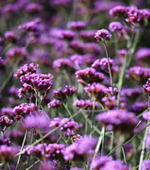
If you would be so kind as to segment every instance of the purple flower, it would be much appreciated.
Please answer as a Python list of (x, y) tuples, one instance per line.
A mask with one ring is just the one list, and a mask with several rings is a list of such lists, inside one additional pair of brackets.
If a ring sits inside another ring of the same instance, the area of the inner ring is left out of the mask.
[(47, 128), (49, 127), (50, 120), (48, 116), (46, 115), (47, 114), (41, 111), (37, 111), (40, 113), (33, 114), (28, 116), (23, 120), (23, 124), (22, 125), (24, 129), (39, 128), (44, 128), (42, 129)]
[(64, 159), (67, 160), (80, 160), (86, 158), (86, 157), (89, 158), (94, 154), (94, 149), (96, 145), (96, 139), (90, 136), (85, 136), (83, 137), (82, 137), (74, 143), (64, 149), (66, 150), (63, 151)]
[(134, 105), (133, 103), (129, 109), (129, 111), (134, 112), (137, 114), (138, 114), (144, 111), (148, 106), (148, 105), (147, 101), (138, 101), (134, 103)]
[(102, 98), (102, 103), (104, 104), (105, 108), (110, 109), (114, 108), (117, 104), (117, 101), (115, 96), (110, 97), (112, 96), (106, 96)]
[(134, 129), (138, 122), (138, 118), (132, 113), (129, 113), (124, 110), (110, 110), (108, 111), (107, 111), (98, 115), (97, 115), (96, 119), (100, 122), (104, 124), (108, 129), (109, 130), (115, 130), (123, 132), (132, 133), (133, 129)]
[(98, 30), (95, 34), (95, 36), (94, 36), (97, 41), (101, 41), (110, 40), (112, 36), (110, 32), (109, 31), (105, 29), (100, 29), (102, 30)]
[(146, 120), (150, 120), (150, 111), (145, 112), (143, 114), (143, 118)]
[(2, 115), (1, 117), (0, 115), (0, 125), (2, 128), (8, 126), (12, 125), (14, 122), (12, 118), (8, 118), (10, 117), (6, 115)]
[(90, 41), (94, 42), (95, 41), (94, 36), (96, 31), (94, 30), (84, 30), (80, 32), (80, 35), (83, 40)]
[(62, 33), (62, 38), (67, 40), (71, 40), (74, 39), (75, 35), (75, 32), (74, 32), (70, 30), (62, 30), (61, 35)]
[(14, 31), (7, 31), (6, 33), (5, 31), (4, 37), (6, 42), (8, 43), (12, 42), (16, 42), (17, 39), (16, 34)]
[(39, 26), (40, 22), (41, 22), (39, 18), (37, 18), (31, 21), (29, 21), (25, 23), (24, 24), (19, 26), (18, 29), (24, 32), (38, 32), (39, 30)]
[(116, 6), (109, 11), (109, 14), (114, 17), (123, 17), (127, 15), (127, 7), (119, 5), (117, 6)]
[(130, 168), (121, 161), (119, 160), (113, 160), (115, 161), (110, 161), (107, 163), (106, 164), (103, 168), (100, 169), (103, 170), (107, 170), (109, 169), (114, 170), (118, 170), (116, 169), (121, 170), (130, 170)]
[(102, 97), (106, 95), (106, 90), (107, 88), (103, 85), (99, 83), (91, 83), (93, 84), (88, 84), (84, 89), (90, 96), (96, 98), (94, 99), (100, 100)]
[(68, 97), (73, 95), (77, 90), (77, 88), (73, 86), (66, 85), (63, 89), (58, 90), (54, 90), (53, 92), (53, 96), (55, 99), (62, 100), (62, 101), (66, 99)]
[(14, 47), (10, 49), (9, 49), (6, 54), (7, 57), (9, 61), (18, 61), (19, 59), (19, 61), (25, 58), (25, 56), (26, 58), (28, 54), (27, 53), (26, 49), (22, 47)]
[(59, 100), (54, 99), (48, 103), (48, 108), (57, 108), (61, 106), (62, 104), (63, 103)]
[(30, 3), (25, 7), (25, 11), (30, 14), (31, 13), (37, 13), (42, 11), (43, 9), (42, 5), (41, 5), (37, 3)]
[(69, 26), (67, 27), (73, 30), (79, 31), (84, 29), (86, 27), (86, 23), (83, 21), (73, 21), (69, 22), (67, 26)]
[(98, 72), (93, 68), (90, 67), (82, 70), (77, 71), (75, 74), (75, 75), (78, 80), (78, 82), (82, 84), (83, 85), (85, 85), (89, 83), (98, 82), (102, 82), (104, 79), (104, 75), (102, 73)]
[(20, 78), (22, 76), (23, 76), (28, 73), (36, 73), (38, 70), (39, 65), (38, 64), (30, 63), (31, 64), (26, 64), (20, 67), (15, 74), (15, 77)]
[(15, 158), (15, 156), (19, 150), (18, 149), (17, 147), (13, 146), (1, 145), (0, 148), (0, 160), (1, 162), (5, 162), (10, 161)]
[(65, 58), (62, 58), (54, 60), (53, 64), (53, 68), (57, 70), (59, 72), (64, 69), (67, 70), (75, 71), (74, 70), (74, 66), (70, 59)]
[(31, 85), (33, 89), (39, 92), (40, 92), (44, 97), (46, 93), (47, 94), (52, 87), (53, 85), (53, 76), (50, 74), (34, 73), (30, 74), (32, 73), (29, 73), (25, 74), (26, 75), (20, 77), (20, 79), (21, 83), (25, 84), (24, 83)]
[(80, 127), (81, 129), (82, 125), (72, 120), (69, 120), (69, 118), (64, 118), (56, 117), (58, 118), (53, 118), (55, 119), (51, 120), (49, 127), (53, 128), (56, 127), (61, 126), (60, 129), (62, 132), (65, 132), (65, 135), (68, 136), (73, 136), (77, 134), (77, 132), (79, 129)]
[(83, 54), (84, 53), (84, 49), (85, 47), (83, 42), (77, 39), (74, 39), (76, 40), (73, 40), (69, 43), (69, 47), (80, 54)]
[(112, 32), (121, 32), (122, 31), (124, 26), (119, 22), (117, 21), (113, 21), (115, 22), (111, 22), (109, 25), (109, 30)]
[(105, 166), (108, 162), (112, 161), (112, 157), (108, 156), (98, 156), (96, 157), (92, 160), (91, 167), (92, 170), (99, 170), (104, 167), (105, 167)]
[(17, 120), (21, 118), (22, 117), (24, 117), (32, 113), (37, 110), (37, 106), (36, 105), (32, 103), (28, 104), (26, 103), (24, 103), (20, 105), (14, 107), (12, 113), (13, 111), (14, 116), (14, 120)]
[(80, 108), (89, 109), (95, 109), (99, 107), (99, 103), (98, 102), (87, 99), (88, 100), (76, 100), (73, 105)]
[(142, 163), (142, 165), (141, 170), (149, 170), (150, 166), (150, 160), (144, 160)]
[(132, 78), (138, 81), (141, 81), (146, 79), (150, 77), (150, 68), (146, 67), (134, 66), (135, 67), (131, 67), (128, 71), (128, 72), (127, 76)]
[(148, 94), (150, 94), (150, 78), (149, 78), (144, 86), (144, 91)]
[(135, 55), (136, 59), (138, 60), (142, 60), (149, 59), (150, 57), (150, 48), (139, 48)]
[(117, 51), (118, 56), (123, 58), (127, 56), (128, 54), (128, 53), (127, 49), (121, 49)]

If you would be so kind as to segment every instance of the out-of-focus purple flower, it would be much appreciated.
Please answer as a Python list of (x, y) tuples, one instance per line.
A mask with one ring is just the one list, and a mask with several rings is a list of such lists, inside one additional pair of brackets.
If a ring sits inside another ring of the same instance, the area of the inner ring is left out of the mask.
[(104, 74), (96, 71), (94, 68), (88, 67), (90, 68), (86, 68), (82, 70), (77, 71), (75, 74), (75, 75), (78, 80), (78, 82), (82, 84), (83, 85), (85, 85), (89, 83), (98, 82), (102, 82), (104, 79)]
[(6, 66), (7, 63), (5, 58), (4, 60), (1, 56), (0, 59), (0, 70), (4, 70)]
[(7, 31), (6, 33), (5, 31), (4, 37), (6, 42), (9, 43), (11, 43), (9, 42), (15, 43), (17, 39), (16, 34), (14, 31)]
[(69, 26), (67, 27), (73, 30), (79, 31), (84, 29), (86, 27), (86, 23), (83, 21), (73, 21), (69, 22), (67, 26)]
[(42, 128), (42, 129), (50, 127), (49, 126), (50, 120), (48, 116), (46, 115), (47, 114), (41, 111), (37, 111), (40, 113), (30, 115), (26, 117), (23, 121), (23, 124), (22, 125), (24, 129), (38, 128)]
[(41, 157), (52, 159), (61, 159), (62, 161), (63, 157), (63, 150), (65, 149), (65, 145), (63, 144), (51, 144), (41, 143), (43, 144), (39, 144), (35, 146), (34, 146), (27, 151), (27, 154), (30, 155), (34, 155), (38, 157), (43, 158)]
[(111, 109), (113, 108), (117, 105), (117, 101), (115, 96), (106, 96), (102, 98), (102, 102), (104, 105), (106, 109)]
[(143, 114), (143, 118), (146, 120), (150, 120), (150, 111), (145, 112)]
[(77, 69), (81, 68), (81, 66), (83, 66), (85, 62), (84, 60), (84, 56), (82, 55), (77, 54), (70, 56), (70, 59), (73, 64), (74, 62), (74, 67)]
[(95, 34), (95, 36), (94, 36), (97, 41), (101, 41), (110, 40), (112, 36), (110, 32), (109, 31), (105, 29), (100, 29), (102, 30), (98, 30)]
[(139, 102), (135, 102), (134, 105), (133, 103), (129, 109), (131, 112), (135, 112), (137, 114), (142, 113), (148, 106), (148, 105), (147, 101), (137, 101)]
[(67, 147), (65, 149), (63, 153), (65, 161), (66, 160), (80, 160), (86, 158), (91, 158), (91, 155), (92, 157), (94, 153), (94, 149), (96, 145), (96, 141), (97, 141), (96, 139), (90, 136), (86, 136), (82, 137), (74, 143)]
[(15, 156), (19, 150), (17, 147), (13, 146), (1, 145), (0, 148), (0, 161), (3, 162), (12, 161), (15, 157)]
[(54, 60), (53, 64), (53, 68), (57, 70), (56, 71), (60, 72), (60, 71), (64, 69), (67, 70), (74, 71), (74, 66), (70, 59), (66, 58), (62, 58)]
[(93, 84), (88, 84), (84, 89), (89, 95), (95, 99), (99, 100), (106, 95), (106, 90), (107, 88), (103, 85), (99, 83), (91, 83)]
[(118, 32), (119, 33), (120, 32), (121, 34), (121, 30), (122, 31), (124, 26), (122, 25), (123, 24), (117, 21), (113, 21), (115, 22), (111, 22), (109, 25), (109, 30), (112, 32)]
[(89, 43), (86, 43), (84, 48), (85, 48), (86, 53), (91, 53), (100, 54), (101, 50), (98, 44), (97, 44), (93, 42)]
[(127, 7), (119, 5), (117, 6), (116, 6), (109, 11), (109, 14), (114, 17), (123, 17), (127, 15)]
[(39, 18), (37, 18), (31, 21), (29, 21), (19, 26), (18, 29), (24, 32), (39, 32), (39, 25), (41, 21)]
[(12, 113), (13, 109), (14, 108), (7, 107), (3, 107), (0, 112), (0, 115), (4, 115), (9, 117), (13, 117), (13, 111)]
[(68, 97), (73, 95), (77, 90), (77, 88), (73, 86), (67, 85), (62, 89), (58, 90), (54, 90), (53, 92), (53, 96), (55, 99), (62, 100), (62, 101), (66, 99)]
[(15, 77), (20, 78), (22, 76), (23, 76), (28, 73), (36, 73), (38, 70), (39, 65), (38, 64), (30, 63), (31, 64), (26, 64), (20, 67), (15, 74)]
[(36, 105), (32, 103), (28, 104), (27, 103), (23, 103), (23, 104), (17, 106), (13, 108), (14, 120), (17, 120), (21, 118), (22, 117), (24, 117), (32, 113), (37, 110), (37, 106)]
[(70, 0), (53, 0), (52, 2), (51, 0), (51, 5), (55, 7), (59, 7), (66, 6), (70, 5), (72, 1)]
[(84, 30), (80, 32), (80, 35), (82, 39), (87, 41), (90, 42), (88, 41), (94, 42), (95, 41), (94, 36), (96, 31), (94, 30)]
[(142, 94), (142, 89), (140, 88), (124, 88), (121, 90), (121, 94), (119, 94), (123, 97), (125, 97), (129, 99), (135, 99)]
[(117, 51), (118, 56), (122, 58), (125, 58), (128, 54), (128, 53), (127, 49), (121, 49)]
[(119, 160), (113, 160), (115, 161), (111, 161), (107, 163), (106, 164), (103, 168), (100, 169), (103, 170), (108, 170), (109, 169), (114, 170), (118, 169), (119, 170), (130, 170), (130, 168), (125, 164), (121, 161)]
[(74, 39), (75, 35), (75, 32), (74, 32), (70, 30), (62, 30), (61, 34), (63, 39), (70, 40)]
[(72, 120), (69, 120), (69, 118), (61, 118), (57, 117), (59, 118), (55, 118), (52, 120), (51, 121), (49, 126), (52, 128), (56, 127), (61, 126), (60, 129), (62, 132), (65, 132), (65, 135), (69, 136), (73, 136), (76, 135), (76, 134), (80, 127), (81, 129), (82, 125)]
[(146, 63), (148, 62), (149, 64), (150, 56), (150, 48), (142, 48), (138, 49), (138, 50), (135, 55), (135, 58), (138, 60), (142, 61)]
[(142, 165), (141, 170), (149, 170), (150, 166), (150, 160), (144, 160), (142, 163)]
[(95, 109), (99, 107), (99, 103), (98, 102), (87, 99), (88, 100), (76, 100), (73, 105), (80, 108), (89, 109)]
[(76, 40), (72, 40), (69, 44), (69, 47), (80, 54), (83, 54), (84, 52), (84, 47), (85, 49), (84, 45), (85, 44), (81, 41), (77, 39), (74, 39)]
[(144, 86), (144, 91), (148, 94), (150, 94), (150, 78), (149, 78)]
[(57, 108), (61, 106), (62, 104), (63, 103), (59, 100), (54, 99), (48, 103), (48, 108)]
[(108, 162), (112, 161), (112, 157), (108, 156), (98, 156), (94, 158), (91, 163), (91, 169), (94, 170), (99, 170), (104, 167), (105, 167), (105, 166)]
[(111, 110), (107, 111), (98, 115), (97, 115), (96, 119), (100, 122), (104, 124), (107, 128), (109, 130), (116, 130), (122, 132), (132, 133), (134, 129), (138, 122), (138, 118), (132, 113), (128, 112), (124, 110)]
[(43, 10), (43, 6), (37, 3), (30, 3), (25, 7), (25, 11), (30, 14), (35, 13), (41, 12)]
[(130, 77), (138, 81), (143, 81), (149, 78), (150, 76), (150, 68), (146, 67), (135, 66), (133, 67), (132, 67), (128, 70), (127, 77)]
[(146, 148), (149, 149), (150, 149), (150, 131), (147, 135), (146, 139), (145, 143), (146, 141)]
[(22, 47), (14, 47), (10, 49), (9, 49), (6, 54), (7, 57), (9, 61), (19, 61), (23, 59), (28, 56), (26, 49)]

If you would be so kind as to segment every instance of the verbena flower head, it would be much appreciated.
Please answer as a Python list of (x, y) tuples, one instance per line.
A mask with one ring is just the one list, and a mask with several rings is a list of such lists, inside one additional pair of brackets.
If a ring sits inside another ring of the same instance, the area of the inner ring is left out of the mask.
[(7, 162), (12, 161), (15, 157), (15, 156), (19, 150), (17, 147), (13, 146), (1, 145), (0, 148), (0, 161), (3, 162)]
[(109, 11), (109, 14), (114, 17), (123, 17), (127, 15), (127, 7), (119, 5), (117, 6), (116, 6)]
[(107, 109), (111, 109), (115, 107), (117, 105), (117, 101), (115, 96), (106, 96), (102, 98), (102, 103), (103, 103), (105, 108)]
[(143, 118), (146, 120), (150, 120), (150, 111), (145, 112), (143, 114)]
[(67, 27), (73, 30), (78, 30), (76, 31), (82, 30), (86, 27), (86, 23), (83, 21), (73, 21), (69, 22), (67, 26), (69, 26)]
[(109, 30), (112, 32), (121, 32), (122, 31), (124, 26), (119, 22), (117, 21), (113, 21), (115, 22), (111, 22), (109, 25)]
[(149, 78), (150, 76), (150, 68), (146, 67), (134, 66), (135, 67), (131, 67), (128, 71), (128, 72), (127, 76), (132, 78), (138, 81), (143, 81)]
[(13, 119), (6, 115), (2, 115), (1, 117), (0, 115), (0, 125), (2, 128), (7, 127), (13, 124), (14, 123)]
[(68, 97), (72, 96), (77, 90), (77, 88), (73, 86), (67, 85), (62, 89), (58, 90), (53, 90), (53, 94), (52, 94), (54, 98), (58, 100), (63, 101)]
[(63, 153), (65, 161), (66, 160), (80, 160), (82, 159), (91, 157), (94, 153), (94, 149), (96, 145), (96, 139), (90, 136), (86, 136), (82, 137), (74, 143), (67, 147), (66, 148)]
[(89, 83), (98, 82), (102, 82), (104, 79), (104, 74), (96, 71), (94, 68), (88, 67), (90, 68), (88, 68), (81, 70), (77, 71), (75, 74), (75, 75), (78, 80), (78, 82), (82, 84), (83, 85), (85, 85)]
[(43, 10), (43, 6), (37, 3), (30, 3), (26, 6), (25, 10), (27, 13), (32, 14), (38, 13), (42, 11)]
[(150, 94), (150, 78), (149, 78), (144, 86), (144, 91), (148, 94)]
[(91, 83), (93, 84), (88, 84), (84, 89), (89, 95), (95, 99), (99, 100), (106, 95), (107, 92), (106, 91), (107, 88), (103, 85), (99, 83)]
[(56, 127), (61, 126), (60, 129), (62, 132), (65, 132), (65, 135), (69, 136), (73, 136), (77, 134), (77, 131), (80, 130), (78, 129), (82, 127), (82, 125), (72, 120), (69, 120), (69, 118), (63, 118), (57, 117), (59, 118), (53, 118), (55, 119), (51, 120), (49, 127), (52, 128)]
[(27, 57), (28, 54), (27, 53), (26, 49), (23, 47), (14, 47), (10, 49), (9, 49), (6, 54), (7, 57), (9, 61), (15, 61), (13, 62), (20, 61), (26, 57)]
[(109, 31), (105, 29), (100, 29), (102, 30), (98, 30), (95, 34), (95, 36), (94, 36), (97, 41), (103, 41), (110, 40), (112, 36), (110, 32)]
[(142, 48), (138, 49), (135, 55), (135, 57), (136, 59), (141, 61), (145, 61), (149, 63), (150, 57), (150, 48)]
[(30, 114), (37, 110), (37, 106), (36, 105), (32, 103), (28, 104), (26, 103), (22, 103), (24, 104), (21, 104), (17, 106), (16, 106), (13, 108), (14, 120), (17, 120)]
[(20, 78), (22, 76), (23, 76), (28, 73), (36, 73), (38, 70), (39, 65), (38, 64), (30, 63), (31, 64), (26, 64), (20, 67), (15, 74), (15, 77)]
[(98, 102), (87, 99), (85, 100), (76, 100), (73, 105), (80, 108), (89, 109), (95, 109), (99, 107), (99, 103)]
[(138, 118), (132, 113), (128, 112), (124, 110), (111, 110), (107, 111), (98, 115), (97, 115), (96, 119), (101, 123), (105, 125), (108, 129), (109, 130), (115, 130), (123, 132), (132, 133), (134, 129), (138, 122)]
[(45, 96), (45, 94), (47, 94), (51, 89), (53, 85), (53, 76), (49, 73), (50, 74), (35, 73), (31, 73), (33, 74), (27, 73), (29, 74), (25, 74), (25, 75), (20, 77), (20, 79), (21, 83), (25, 84), (24, 83), (31, 85), (34, 90), (40, 92), (41, 94), (41, 95)]
[(40, 128), (44, 129), (49, 127), (50, 120), (48, 116), (46, 115), (47, 114), (39, 110), (38, 113), (27, 116), (23, 121), (22, 125), (24, 129)]
[(83, 40), (90, 41), (94, 42), (95, 41), (94, 36), (96, 31), (94, 30), (84, 30), (80, 32), (80, 35)]
[(48, 108), (57, 108), (61, 106), (62, 104), (62, 102), (60, 100), (54, 99), (48, 103)]
[(54, 159), (58, 160), (57, 159), (63, 160), (63, 150), (65, 149), (65, 145), (63, 144), (59, 144), (53, 143), (55, 144), (51, 144), (41, 143), (43, 144), (39, 144), (35, 146), (34, 146), (27, 151), (28, 156), (29, 155), (31, 155), (41, 158)]
[(149, 170), (150, 164), (150, 160), (144, 160), (142, 163), (142, 165), (141, 170)]

